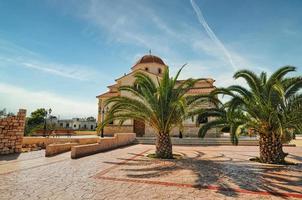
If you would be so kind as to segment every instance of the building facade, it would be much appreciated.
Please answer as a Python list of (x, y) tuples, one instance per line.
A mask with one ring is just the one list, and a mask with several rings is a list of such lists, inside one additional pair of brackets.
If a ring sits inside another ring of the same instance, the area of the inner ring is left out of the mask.
[[(136, 63), (131, 69), (131, 72), (115, 80), (115, 84), (108, 86), (109, 91), (97, 96), (98, 100), (98, 123), (102, 122), (109, 108), (104, 106), (105, 101), (109, 98), (116, 96), (130, 96), (129, 92), (125, 91), (119, 91), (119, 87), (127, 85), (133, 85), (135, 81), (134, 73), (141, 72), (149, 76), (153, 80), (157, 83), (157, 79), (162, 79), (163, 73), (168, 67), (161, 58), (153, 55), (146, 55), (139, 59)], [(104, 134), (111, 135), (120, 132), (135, 132), (139, 136), (154, 136), (155, 130), (150, 126), (146, 123), (140, 121), (132, 120), (127, 120), (121, 127), (116, 120), (111, 123), (104, 128)], [(187, 95), (208, 94), (215, 89), (214, 83), (215, 81), (211, 78), (202, 78), (195, 84), (194, 88), (188, 91)], [(196, 116), (195, 118), (184, 121), (184, 128), (182, 133), (184, 137), (197, 137), (199, 128), (196, 124)], [(207, 135), (209, 137), (218, 137), (219, 135), (216, 129), (211, 129)], [(172, 130), (172, 136), (178, 136), (180, 131), (177, 127)], [(205, 119), (198, 122), (201, 125), (211, 119)], [(212, 106), (210, 102), (204, 104), (204, 107), (207, 108)], [(178, 80), (179, 84), (184, 80)]]
[(71, 119), (57, 120), (56, 123), (55, 121), (56, 127), (65, 129), (80, 130), (96, 130), (97, 124), (97, 122), (92, 120), (88, 120), (85, 118), (73, 118)]

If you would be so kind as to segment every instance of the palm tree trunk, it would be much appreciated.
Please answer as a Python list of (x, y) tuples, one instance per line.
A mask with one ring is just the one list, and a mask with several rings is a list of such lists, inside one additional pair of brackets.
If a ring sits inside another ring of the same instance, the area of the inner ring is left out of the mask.
[(172, 149), (172, 145), (170, 137), (168, 133), (159, 133), (157, 137), (156, 144), (156, 155), (158, 158), (167, 159), (172, 159), (173, 157)]
[(283, 152), (282, 145), (283, 147), (281, 139), (279, 136), (273, 136), (273, 134), (272, 134), (268, 136), (264, 134), (262, 134), (261, 133), (259, 142), (260, 154), (260, 161), (264, 163), (272, 163), (270, 164), (284, 163), (285, 160), (284, 160), (287, 154)]

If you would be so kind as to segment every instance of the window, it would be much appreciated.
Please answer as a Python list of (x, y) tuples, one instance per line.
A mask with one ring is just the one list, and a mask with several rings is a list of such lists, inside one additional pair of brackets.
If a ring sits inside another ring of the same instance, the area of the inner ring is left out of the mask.
[(92, 124), (90, 129), (93, 130), (93, 126)]
[(162, 72), (162, 71), (159, 67), (158, 69), (158, 74), (161, 74)]
[(85, 123), (84, 125), (84, 129), (88, 128), (87, 127)]
[(67, 123), (66, 126), (66, 128), (69, 128), (69, 123)]
[(208, 122), (208, 118), (206, 117), (198, 117), (197, 119), (199, 124), (207, 123)]
[(74, 124), (74, 128), (76, 128), (76, 124)]
[(63, 123), (60, 123), (60, 127), (63, 127)]
[(145, 71), (149, 71), (149, 68), (147, 67), (146, 66)]

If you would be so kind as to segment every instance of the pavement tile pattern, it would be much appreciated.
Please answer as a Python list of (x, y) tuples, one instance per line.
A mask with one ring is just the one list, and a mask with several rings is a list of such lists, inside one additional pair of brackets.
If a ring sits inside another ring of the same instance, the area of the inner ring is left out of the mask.
[(196, 146), (174, 146), (174, 152), (184, 155), (182, 160), (156, 160), (145, 157), (146, 154), (154, 152), (154, 145), (134, 145), (74, 160), (70, 160), (70, 153), (65, 153), (54, 157), (44, 158), (44, 151), (40, 151), (0, 157), (0, 200), (17, 199), (71, 199), (155, 199), (302, 199), (302, 147), (286, 147), (285, 151), (290, 153), (289, 160), (299, 163), (298, 165), (282, 166), (265, 165), (249, 161), (251, 157), (257, 156), (259, 147), (233, 146), (210, 146), (206, 147)]

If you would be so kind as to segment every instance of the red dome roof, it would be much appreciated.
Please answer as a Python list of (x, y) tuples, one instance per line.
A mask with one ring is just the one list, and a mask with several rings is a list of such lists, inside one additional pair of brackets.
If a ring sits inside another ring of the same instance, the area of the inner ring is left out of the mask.
[(144, 56), (138, 60), (134, 66), (135, 66), (142, 63), (156, 63), (160, 64), (165, 65), (165, 64), (162, 59), (156, 56), (152, 55), (146, 55)]

